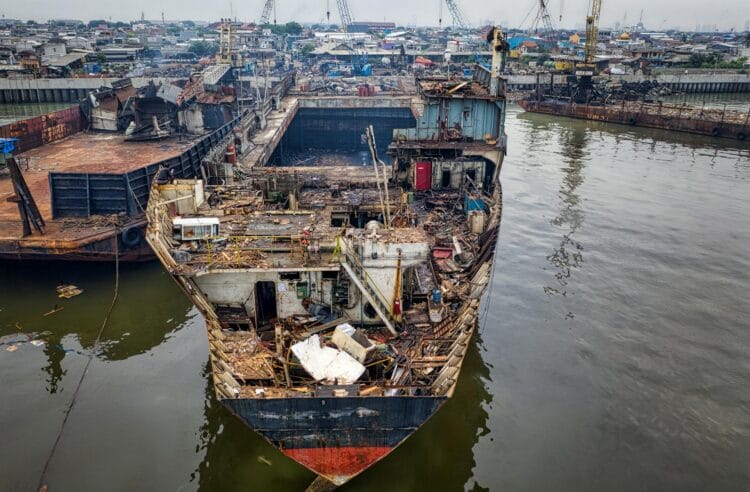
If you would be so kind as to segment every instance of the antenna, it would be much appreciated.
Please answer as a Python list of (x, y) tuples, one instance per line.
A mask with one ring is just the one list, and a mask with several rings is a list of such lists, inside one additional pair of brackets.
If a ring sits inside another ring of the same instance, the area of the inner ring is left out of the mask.
[(438, 0), (439, 8), (438, 13), (439, 11), (439, 20), (438, 18), (439, 24), (439, 29), (442, 29), (442, 25), (443, 5), (443, 0)]
[(329, 26), (330, 24), (330, 13), (331, 15), (330, 8), (330, 0), (326, 0), (326, 12), (327, 22)]

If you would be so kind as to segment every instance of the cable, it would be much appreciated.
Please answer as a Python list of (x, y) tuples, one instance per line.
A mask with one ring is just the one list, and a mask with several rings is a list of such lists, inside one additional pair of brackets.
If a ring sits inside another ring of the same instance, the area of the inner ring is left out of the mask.
[(107, 311), (94, 343), (93, 349), (89, 355), (85, 366), (83, 370), (65, 414), (58, 433), (42, 470), (37, 490), (41, 492), (47, 489), (45, 482), (46, 475), (50, 464), (55, 454), (69, 417), (77, 399), (78, 394), (95, 354), (104, 330), (108, 324), (109, 320), (117, 301), (119, 294), (119, 283), (120, 279), (119, 270), (119, 253), (118, 242), (119, 232), (115, 236), (115, 281), (113, 299)]

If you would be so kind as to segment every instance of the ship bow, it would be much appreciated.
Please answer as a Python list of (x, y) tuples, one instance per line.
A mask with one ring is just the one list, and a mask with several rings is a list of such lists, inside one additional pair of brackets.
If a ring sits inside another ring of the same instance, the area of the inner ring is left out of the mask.
[(254, 399), (230, 399), (222, 401), (230, 410), (290, 458), (337, 485), (342, 485), (384, 457), (428, 420), (445, 401), (446, 397), (357, 397)]

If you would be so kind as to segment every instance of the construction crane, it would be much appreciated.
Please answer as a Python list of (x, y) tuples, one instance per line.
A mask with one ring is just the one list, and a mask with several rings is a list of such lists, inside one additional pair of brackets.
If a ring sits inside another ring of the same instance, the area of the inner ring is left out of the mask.
[[(532, 32), (537, 33), (541, 30), (542, 32), (542, 37), (549, 41), (553, 41), (555, 36), (556, 29), (549, 13), (547, 5), (548, 4), (547, 0), (538, 0), (538, 7), (535, 19), (532, 23)], [(542, 28), (540, 30), (540, 23)]]
[(345, 35), (346, 42), (352, 51), (352, 59), (353, 75), (358, 75), (369, 76), (372, 72), (372, 67), (367, 62), (367, 54), (366, 50), (358, 48), (355, 44), (351, 31), (353, 20), (347, 0), (337, 0), (337, 4), (339, 11), (343, 31)]
[(586, 37), (584, 49), (584, 62), (577, 64), (575, 74), (578, 78), (577, 92), (573, 95), (576, 102), (587, 102), (591, 99), (593, 88), (593, 76), (596, 71), (596, 51), (599, 22), (602, 4), (602, 0), (591, 0), (590, 11), (586, 18)]
[(602, 4), (602, 0), (591, 0), (591, 9), (589, 14), (586, 19), (586, 38), (584, 52), (585, 68), (590, 68), (591, 74), (592, 76), (595, 69), (595, 59), (598, 33), (598, 29), (601, 9)]
[(276, 5), (274, 0), (266, 0), (263, 9), (260, 21), (260, 26), (269, 24), (271, 13), (273, 12), (274, 16), (273, 21), (274, 26), (277, 24), (276, 13)]
[(445, 0), (449, 10), (453, 18), (454, 25), (461, 29), (468, 29), (468, 26), (466, 22), (465, 17), (460, 7), (455, 0)]

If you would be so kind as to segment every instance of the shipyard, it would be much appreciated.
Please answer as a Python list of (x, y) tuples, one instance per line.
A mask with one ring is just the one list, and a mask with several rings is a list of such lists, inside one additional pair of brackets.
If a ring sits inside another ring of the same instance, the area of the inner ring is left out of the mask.
[(353, 0), (325, 0), (301, 7), (279, 0), (208, 6), (120, 5), (106, 15), (95, 0), (82, 0), (92, 13), (50, 4), (49, 14), (14, 5), (0, 19), (0, 331), (2, 454), (0, 489), (44, 491), (136, 488), (140, 490), (600, 490), (620, 487), (693, 490), (746, 488), (747, 367), (746, 292), (750, 142), (750, 11), (709, 15), (697, 25), (687, 12), (608, 0), (568, 3), (530, 0), (509, 10), (468, 0), (418, 0), (420, 7), (387, 2), (380, 8)]

